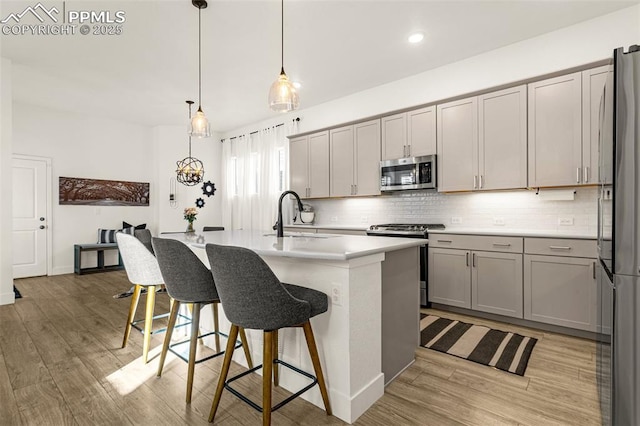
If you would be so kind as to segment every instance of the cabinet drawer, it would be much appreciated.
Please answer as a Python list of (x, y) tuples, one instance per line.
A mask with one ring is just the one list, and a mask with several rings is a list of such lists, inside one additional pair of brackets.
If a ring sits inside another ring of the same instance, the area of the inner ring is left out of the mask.
[(577, 257), (596, 258), (597, 256), (596, 240), (568, 239), (540, 238), (525, 238), (525, 253), (530, 254)]
[(429, 247), (435, 247), (490, 251), (516, 253), (523, 253), (523, 238), (519, 237), (484, 236), (468, 235), (446, 234), (431, 234), (429, 237)]

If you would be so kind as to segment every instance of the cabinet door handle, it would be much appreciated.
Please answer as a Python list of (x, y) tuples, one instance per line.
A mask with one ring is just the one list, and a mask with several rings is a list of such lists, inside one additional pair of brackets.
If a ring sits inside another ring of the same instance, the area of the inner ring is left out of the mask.
[(354, 186), (354, 194), (352, 195), (357, 195), (358, 189), (357, 190), (357, 186), (356, 184), (352, 185)]
[(473, 189), (476, 189), (477, 187), (477, 177), (475, 174), (474, 176)]
[(580, 183), (580, 167), (578, 167), (577, 170), (576, 179), (577, 183)]
[(583, 182), (586, 183), (588, 182), (589, 178), (589, 167), (584, 167), (583, 171)]
[(438, 239), (437, 242), (446, 243), (452, 243), (452, 240), (446, 240)]
[(571, 247), (567, 246), (554, 246), (552, 245), (548, 247), (552, 250), (571, 250)]
[(406, 145), (407, 149), (407, 157), (410, 157), (411, 155), (411, 145)]
[(466, 259), (466, 265), (468, 268), (469, 264), (469, 252), (467, 252), (465, 253)]
[(483, 176), (481, 175), (479, 175), (479, 188), (482, 189), (483, 185)]
[(472, 256), (472, 265), (475, 269), (476, 265), (476, 253), (473, 253)]
[(512, 245), (509, 243), (493, 243), (493, 246), (502, 247), (509, 247)]
[(596, 264), (594, 261), (592, 264), (592, 272), (593, 270), (592, 274), (594, 281), (596, 278)]

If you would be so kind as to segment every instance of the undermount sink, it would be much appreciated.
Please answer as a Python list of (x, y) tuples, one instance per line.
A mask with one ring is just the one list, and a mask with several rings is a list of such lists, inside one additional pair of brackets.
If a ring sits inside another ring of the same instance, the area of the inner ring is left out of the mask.
[[(325, 239), (335, 237), (333, 236), (325, 235), (321, 235), (310, 233), (289, 233), (284, 235), (284, 239), (289, 237), (294, 238), (310, 238)], [(278, 234), (274, 233), (270, 233), (266, 234), (263, 234), (263, 236), (275, 236)]]

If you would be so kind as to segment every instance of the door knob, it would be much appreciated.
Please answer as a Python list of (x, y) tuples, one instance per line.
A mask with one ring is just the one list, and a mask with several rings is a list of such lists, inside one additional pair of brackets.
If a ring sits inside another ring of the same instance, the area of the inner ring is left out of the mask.
[(39, 228), (40, 229), (45, 229), (45, 226), (44, 225), (40, 225)]
[(45, 221), (45, 218), (44, 217), (40, 217), (39, 220), (41, 221)]

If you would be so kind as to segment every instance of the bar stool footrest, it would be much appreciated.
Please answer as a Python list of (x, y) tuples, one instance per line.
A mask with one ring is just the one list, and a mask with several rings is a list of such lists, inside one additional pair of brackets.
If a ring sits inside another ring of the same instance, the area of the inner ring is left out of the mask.
[[(312, 383), (311, 383), (274, 406), (272, 407), (271, 411), (274, 412), (309, 390), (318, 383), (317, 377), (285, 362), (279, 359), (274, 359), (273, 363), (280, 364), (312, 380)], [(263, 408), (229, 385), (230, 383), (262, 368), (262, 364), (255, 367), (228, 379), (225, 383), (225, 389), (226, 389), (240, 399), (259, 412), (263, 413)]]
[[(138, 331), (143, 334), (145, 329), (137, 325), (140, 323), (144, 323), (146, 319), (138, 319), (140, 320), (135, 320), (131, 322), (131, 326)], [(175, 325), (174, 329), (186, 326), (191, 324), (191, 318), (185, 315), (179, 314), (179, 317), (183, 319), (187, 319), (190, 321), (183, 323)], [(169, 317), (170, 313), (158, 314), (160, 315), (153, 316), (152, 320)], [(159, 328), (151, 331), (151, 335), (164, 332), (166, 331), (166, 327), (162, 327), (164, 328)]]
[[(189, 338), (180, 342), (174, 343), (169, 346), (168, 350), (181, 359), (186, 362), (190, 360), (181, 352), (172, 348), (191, 342)], [(194, 361), (195, 364), (197, 364), (208, 360), (224, 354), (226, 351), (221, 351)], [(227, 334), (220, 332), (213, 331), (208, 333), (198, 336), (199, 339), (202, 338), (217, 334), (226, 338), (228, 338)], [(240, 340), (236, 340), (236, 345), (233, 350), (239, 348), (243, 345)], [(177, 326), (173, 328), (177, 328)]]

